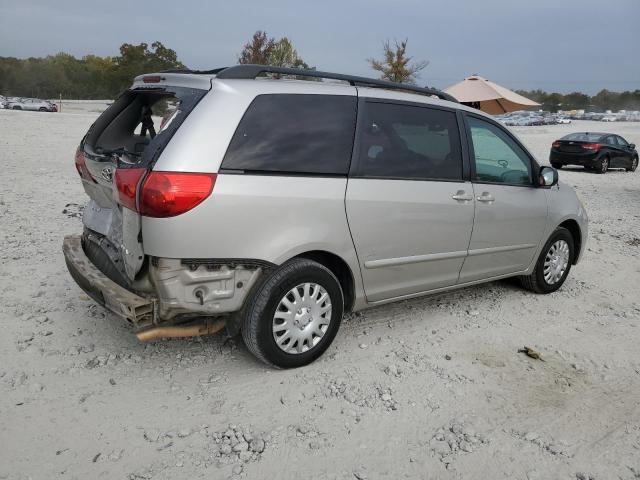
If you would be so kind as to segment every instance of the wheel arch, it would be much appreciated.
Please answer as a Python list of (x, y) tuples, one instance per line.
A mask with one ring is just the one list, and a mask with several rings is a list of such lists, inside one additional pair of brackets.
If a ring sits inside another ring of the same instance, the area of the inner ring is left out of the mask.
[(557, 226), (565, 228), (571, 233), (574, 243), (574, 254), (572, 260), (572, 264), (575, 265), (581, 251), (582, 245), (582, 235), (580, 227), (577, 221), (572, 219), (567, 219)]
[(321, 264), (330, 270), (336, 277), (340, 283), (344, 294), (344, 312), (350, 312), (354, 306), (355, 296), (355, 279), (352, 270), (346, 261), (336, 254), (323, 250), (311, 250), (299, 254), (292, 258), (303, 258), (315, 261)]

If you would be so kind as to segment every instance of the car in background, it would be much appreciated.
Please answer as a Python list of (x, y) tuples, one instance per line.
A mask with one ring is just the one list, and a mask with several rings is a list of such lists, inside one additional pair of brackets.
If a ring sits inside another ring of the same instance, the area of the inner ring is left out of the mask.
[(619, 119), (615, 116), (611, 115), (607, 115), (607, 116), (602, 117), (601, 121), (604, 122), (615, 122)]
[(47, 112), (57, 112), (58, 109), (56, 105), (50, 101), (32, 98), (17, 98), (10, 101), (6, 104), (5, 108), (16, 110), (38, 111)]
[(571, 119), (567, 117), (561, 116), (557, 116), (556, 119), (557, 124), (569, 124), (571, 123)]
[(608, 133), (586, 132), (579, 132), (567, 135), (553, 142), (550, 153), (549, 161), (554, 168), (559, 169), (567, 165), (583, 165), (585, 169), (592, 170), (602, 174), (606, 173), (609, 168), (623, 168), (631, 172), (635, 171), (638, 165), (638, 154), (633, 143), (629, 143), (619, 135)]

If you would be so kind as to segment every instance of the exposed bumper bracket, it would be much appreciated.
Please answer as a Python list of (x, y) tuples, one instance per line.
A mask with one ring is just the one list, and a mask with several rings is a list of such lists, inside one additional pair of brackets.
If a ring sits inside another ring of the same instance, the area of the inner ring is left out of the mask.
[(151, 325), (154, 321), (155, 299), (151, 297), (143, 297), (122, 287), (103, 274), (90, 260), (86, 255), (82, 247), (81, 235), (73, 235), (64, 237), (63, 246), (63, 251), (67, 267), (71, 275), (79, 286), (93, 299), (117, 315), (139, 328)]

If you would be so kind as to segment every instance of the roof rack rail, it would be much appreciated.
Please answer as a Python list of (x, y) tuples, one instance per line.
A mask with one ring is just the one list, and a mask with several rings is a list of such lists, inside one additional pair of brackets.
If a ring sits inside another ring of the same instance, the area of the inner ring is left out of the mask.
[(218, 79), (254, 79), (261, 74), (266, 73), (304, 77), (321, 78), (345, 81), (354, 86), (358, 86), (375, 87), (396, 90), (402, 90), (437, 97), (441, 99), (458, 103), (456, 99), (450, 95), (437, 89), (417, 87), (417, 86), (364, 77), (341, 74), (312, 70), (308, 70), (262, 65), (245, 64), (203, 72), (183, 72), (186, 73), (204, 73), (215, 74)]
[(221, 67), (223, 68), (218, 68), (210, 70), (203, 70), (181, 69), (170, 69), (161, 71), (158, 73), (166, 73), (189, 74), (196, 74), (211, 75), (215, 75), (226, 69), (228, 67)]

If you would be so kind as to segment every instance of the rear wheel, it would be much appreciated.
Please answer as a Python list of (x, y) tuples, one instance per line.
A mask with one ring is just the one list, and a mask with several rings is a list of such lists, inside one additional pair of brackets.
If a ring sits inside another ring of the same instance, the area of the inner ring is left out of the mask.
[(562, 227), (558, 227), (552, 234), (543, 248), (532, 273), (527, 276), (520, 277), (522, 285), (527, 289), (537, 293), (550, 293), (556, 291), (561, 287), (569, 273), (574, 256), (574, 242), (571, 233), (566, 229)]
[(243, 319), (242, 334), (245, 343), (250, 351), (263, 362), (283, 368), (299, 367), (313, 362), (329, 347), (339, 328), (343, 314), (344, 302), (342, 289), (339, 282), (333, 273), (321, 264), (307, 259), (294, 259), (279, 267), (259, 286), (250, 299)]
[(638, 165), (638, 158), (637, 156), (632, 159), (632, 161), (631, 165), (629, 168), (625, 169), (630, 172), (634, 172), (636, 169)]
[(22, 110), (22, 108), (20, 106), (16, 105), (11, 108), (14, 110)]
[(600, 174), (604, 174), (608, 171), (609, 165), (609, 157), (605, 155), (600, 161), (597, 171)]
[(41, 107), (40, 106), (39, 111), (43, 112), (47, 112), (48, 111), (47, 108), (43, 107)]

